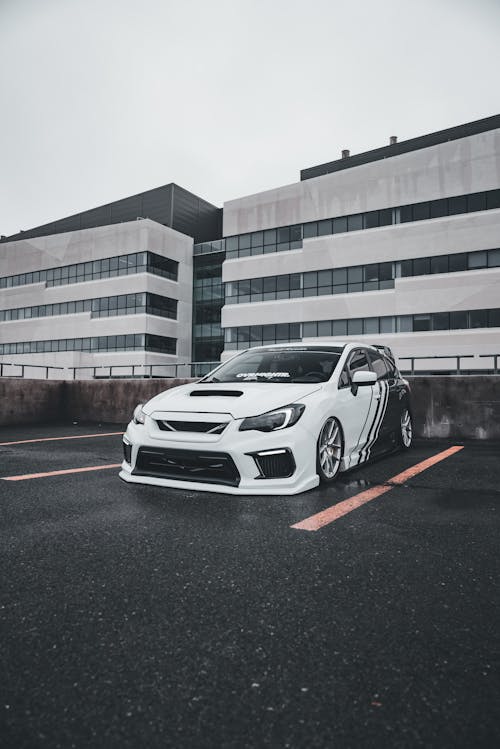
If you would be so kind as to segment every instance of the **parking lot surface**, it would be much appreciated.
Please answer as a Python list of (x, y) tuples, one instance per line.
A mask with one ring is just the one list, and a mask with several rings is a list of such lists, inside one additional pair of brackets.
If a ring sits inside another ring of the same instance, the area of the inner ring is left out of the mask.
[[(340, 476), (336, 485), (289, 497), (243, 497), (123, 484), (117, 476), (121, 453), (120, 428), (115, 426), (50, 425), (0, 429), (1, 597), (0, 743), (5, 747), (235, 747), (440, 747), (494, 748), (500, 741), (498, 541), (500, 490), (500, 445), (491, 443), (422, 442), (407, 453), (398, 453)], [(316, 526), (303, 522), (318, 515), (325, 521)]]

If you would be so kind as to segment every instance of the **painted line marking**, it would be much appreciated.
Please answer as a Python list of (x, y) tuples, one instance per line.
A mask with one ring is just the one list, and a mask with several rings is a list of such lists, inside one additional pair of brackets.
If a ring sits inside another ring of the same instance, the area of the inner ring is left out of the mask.
[(383, 484), (375, 486), (354, 496), (290, 526), (294, 529), (309, 531), (316, 531), (372, 500), (391, 490), (395, 487), (405, 483), (410, 479), (441, 461), (462, 450), (464, 446), (453, 446), (413, 466), (390, 479)]
[(64, 475), (94, 471), (117, 468), (121, 467), (121, 463), (119, 464), (112, 464), (79, 468), (67, 469), (42, 473), (18, 475), (7, 477), (2, 477), (2, 480), (11, 481), (18, 481)]
[(50, 441), (70, 440), (77, 439), (100, 437), (105, 437), (121, 435), (123, 434), (123, 430), (119, 432), (107, 433), (103, 433), (80, 435), (57, 437), (53, 437), (32, 439), (16, 441), (4, 442), (0, 442), (0, 446), (15, 445), (21, 444), (36, 443)]

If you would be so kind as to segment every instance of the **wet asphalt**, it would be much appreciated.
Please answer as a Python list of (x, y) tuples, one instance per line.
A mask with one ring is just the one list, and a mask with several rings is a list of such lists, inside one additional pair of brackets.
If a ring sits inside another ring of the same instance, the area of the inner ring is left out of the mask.
[[(407, 453), (397, 453), (342, 476), (336, 485), (292, 497), (242, 497), (123, 484), (114, 469), (12, 482), (0, 481), (1, 569), (0, 743), (3, 748), (134, 747), (214, 748), (293, 747), (388, 747), (495, 748), (500, 742), (499, 565), (500, 444), (466, 444), (463, 450), (315, 533), (290, 529), (290, 525), (387, 479), (456, 443), (422, 442)], [(121, 462), (121, 436), (0, 446), (0, 477)], [(117, 431), (117, 426), (59, 425), (0, 430), (0, 441)]]

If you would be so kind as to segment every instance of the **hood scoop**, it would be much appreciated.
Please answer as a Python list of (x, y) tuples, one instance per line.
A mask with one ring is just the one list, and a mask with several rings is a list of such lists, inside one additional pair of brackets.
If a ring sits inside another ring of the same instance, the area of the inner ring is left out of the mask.
[(192, 397), (239, 397), (243, 395), (243, 392), (238, 390), (228, 390), (216, 389), (208, 390), (202, 389), (204, 390), (197, 390), (191, 391), (189, 395)]

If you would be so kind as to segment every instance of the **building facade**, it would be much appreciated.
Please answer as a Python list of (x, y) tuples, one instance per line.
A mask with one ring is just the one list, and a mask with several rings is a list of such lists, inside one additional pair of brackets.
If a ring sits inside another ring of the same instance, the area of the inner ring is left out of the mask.
[(302, 170), (300, 182), (224, 203), (223, 211), (175, 185), (169, 185), (6, 238), (0, 243), (0, 360), (67, 367), (132, 364), (157, 366), (156, 374), (197, 374), (240, 349), (269, 343), (354, 338), (391, 345), (404, 369), (409, 357), (416, 357), (419, 370), (449, 370), (456, 356), (471, 357), (462, 368), (476, 371), (492, 369), (492, 354), (500, 354), (500, 115)]

